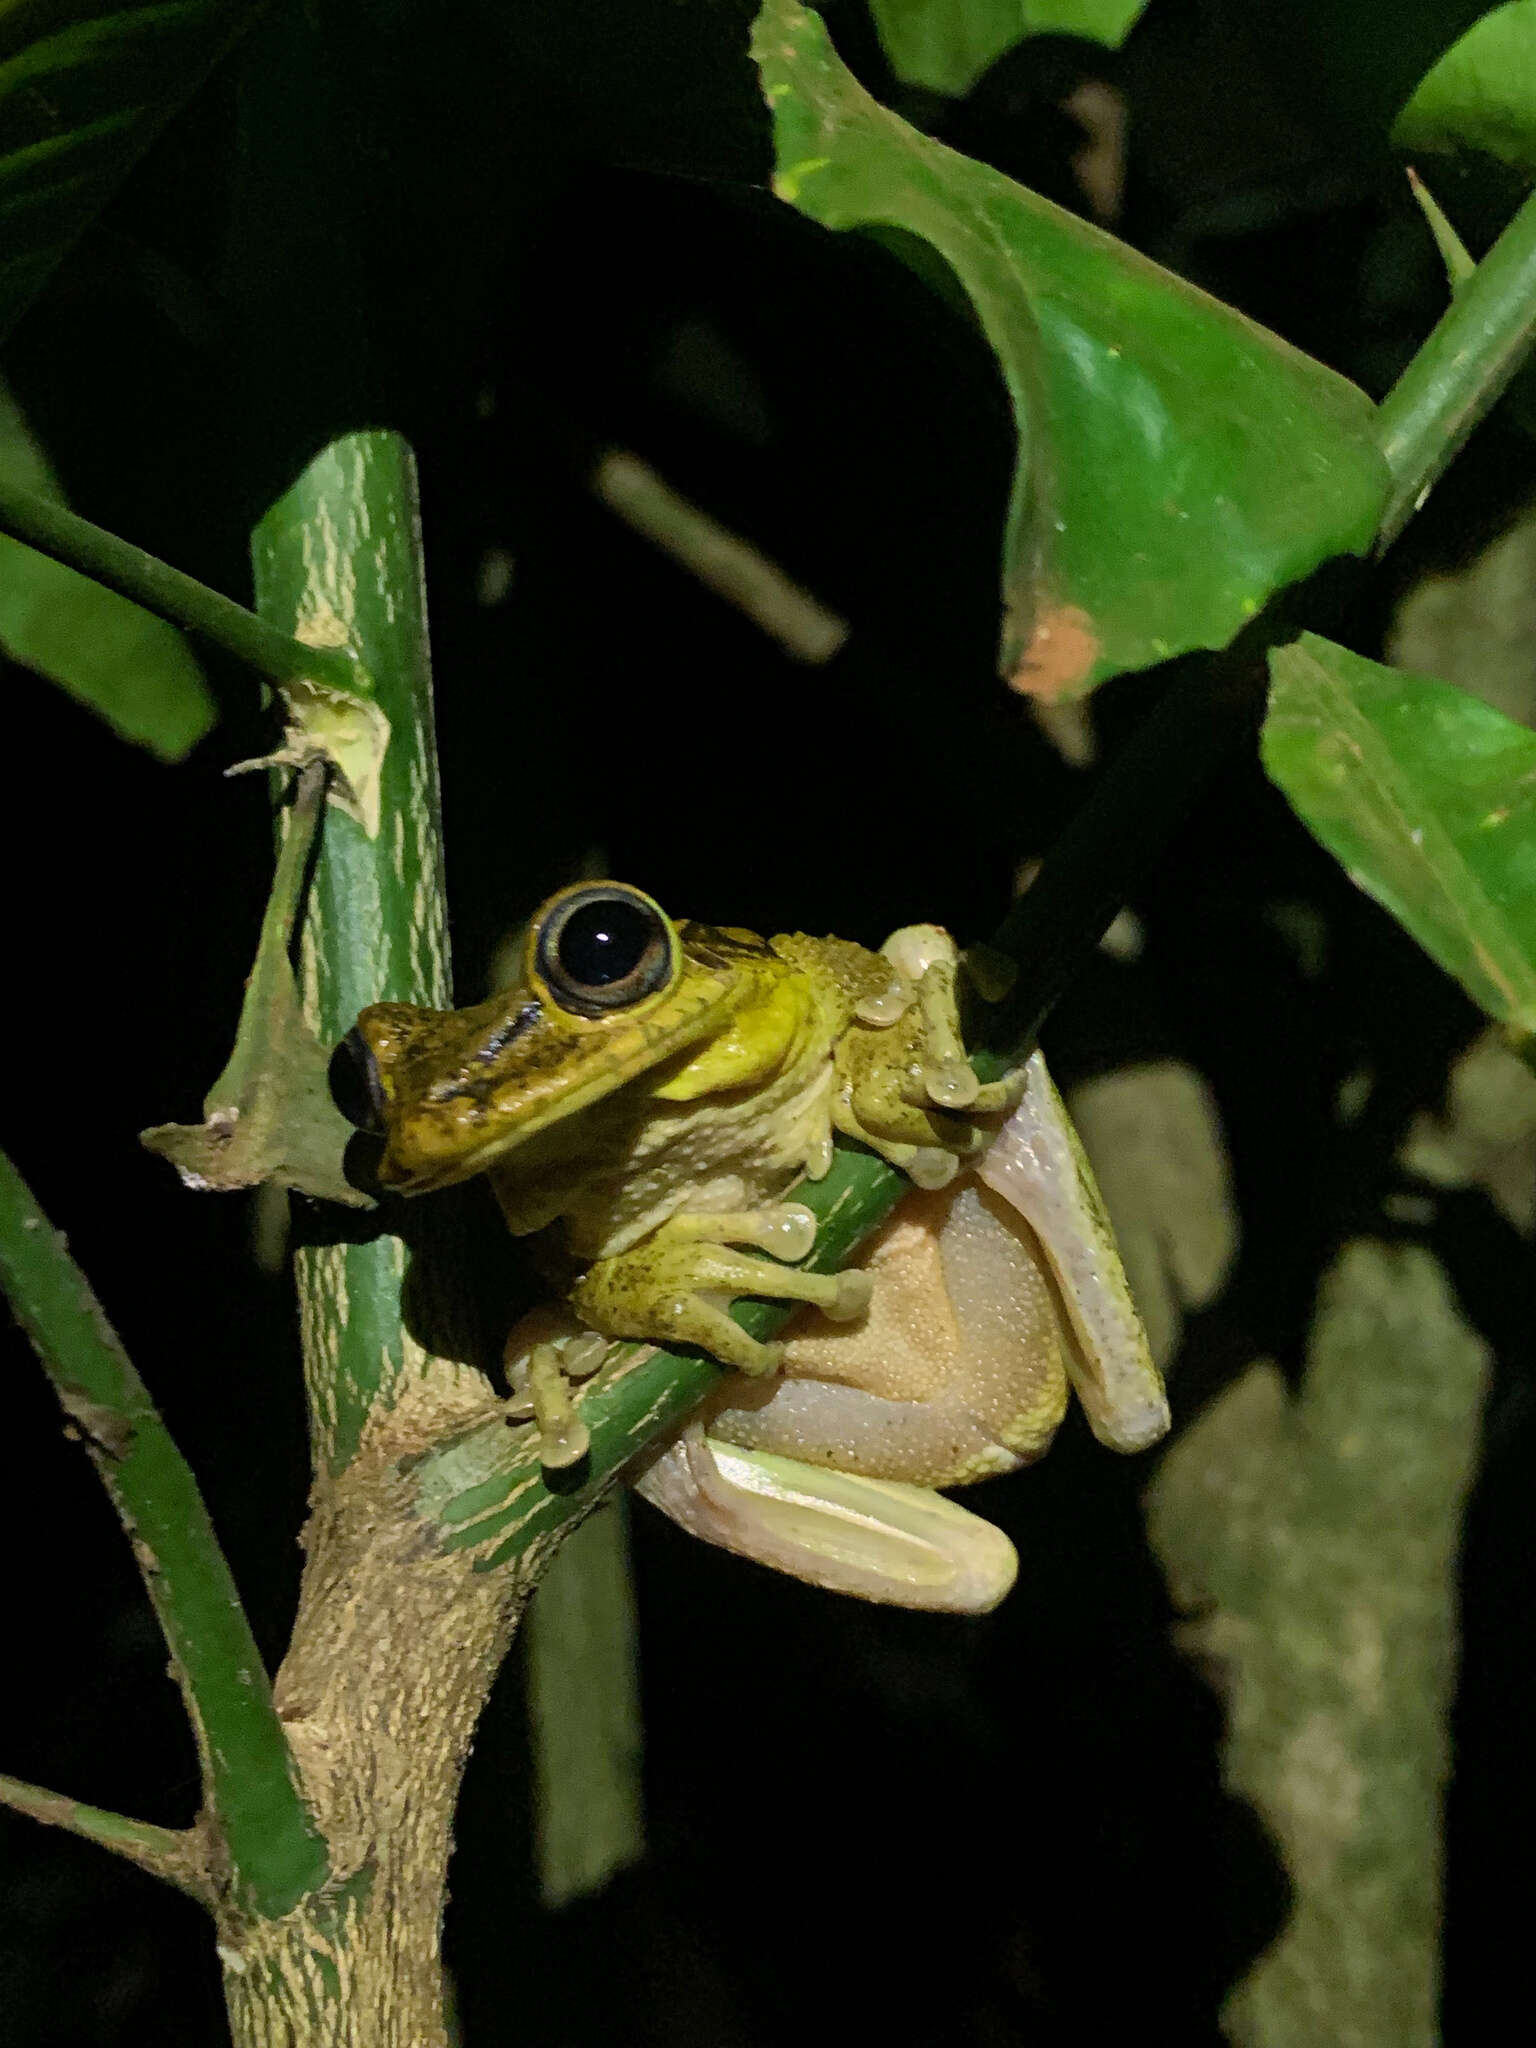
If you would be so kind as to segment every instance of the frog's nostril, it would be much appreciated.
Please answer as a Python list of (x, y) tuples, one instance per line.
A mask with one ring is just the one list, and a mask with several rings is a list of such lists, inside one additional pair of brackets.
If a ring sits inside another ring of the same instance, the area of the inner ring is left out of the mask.
[(384, 1136), (385, 1099), (374, 1053), (359, 1029), (355, 1027), (336, 1046), (329, 1065), (329, 1084), (333, 1100), (347, 1120), (360, 1130), (375, 1136)]

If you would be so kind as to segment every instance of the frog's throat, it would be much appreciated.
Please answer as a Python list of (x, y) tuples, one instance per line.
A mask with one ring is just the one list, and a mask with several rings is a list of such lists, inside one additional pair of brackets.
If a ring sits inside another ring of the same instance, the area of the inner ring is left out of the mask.
[[(407, 1196), (430, 1192), (474, 1177), (550, 1127), (572, 1118), (720, 1030), (740, 1003), (740, 976), (716, 977), (683, 993), (675, 990), (658, 1005), (672, 1014), (663, 1026), (652, 1015), (638, 1014), (631, 1020), (634, 1045), (617, 1051), (611, 1036), (602, 1057), (573, 1076), (567, 1063), (534, 1083), (516, 1107), (481, 1101), (454, 1123), (445, 1138), (433, 1127), (427, 1137), (402, 1146), (399, 1127), (392, 1133), (377, 1174), (381, 1187)], [(486, 1131), (477, 1141), (472, 1132), (476, 1113), (485, 1119)]]

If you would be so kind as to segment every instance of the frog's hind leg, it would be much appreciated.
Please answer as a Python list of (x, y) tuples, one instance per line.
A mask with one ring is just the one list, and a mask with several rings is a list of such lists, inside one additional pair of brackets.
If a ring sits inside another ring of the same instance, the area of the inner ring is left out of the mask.
[(995, 1606), (1014, 1583), (1019, 1561), (1003, 1532), (929, 1488), (859, 1477), (713, 1442), (697, 1421), (643, 1465), (635, 1480), (637, 1490), (691, 1534), (830, 1590), (931, 1611), (983, 1613)]
[(545, 1335), (556, 1327), (547, 1311), (539, 1311), (519, 1324), (506, 1341), (505, 1360), (509, 1389), (506, 1415), (509, 1421), (535, 1420), (538, 1430), (540, 1459), (544, 1467), (559, 1470), (579, 1464), (590, 1447), (590, 1434), (573, 1401), (570, 1384), (590, 1378), (599, 1369), (608, 1351), (607, 1340), (591, 1332)]
[[(727, 1306), (740, 1296), (812, 1304), (834, 1321), (852, 1321), (869, 1306), (870, 1276), (858, 1270), (821, 1274), (783, 1266), (734, 1248), (738, 1243), (763, 1244), (789, 1255), (804, 1235), (796, 1223), (770, 1212), (694, 1213), (671, 1219), (638, 1247), (592, 1264), (571, 1292), (571, 1304), (586, 1323), (608, 1335), (640, 1339), (665, 1345), (692, 1344), (739, 1371), (758, 1376), (778, 1369), (783, 1347), (756, 1340), (730, 1317)], [(798, 1205), (782, 1205), (808, 1217)]]

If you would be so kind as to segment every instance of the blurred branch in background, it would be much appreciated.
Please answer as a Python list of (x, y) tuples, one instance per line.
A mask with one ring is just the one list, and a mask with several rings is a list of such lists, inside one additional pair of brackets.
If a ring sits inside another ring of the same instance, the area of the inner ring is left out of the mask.
[(610, 450), (600, 457), (591, 475), (592, 492), (618, 517), (750, 619), (794, 659), (810, 664), (824, 663), (837, 653), (849, 636), (847, 623), (792, 581), (774, 562), (672, 489), (650, 466), (628, 451)]
[(1475, 1468), (1489, 1353), (1462, 1316), (1437, 1263), (1425, 1250), (1360, 1240), (1347, 1246), (1322, 1287), (1303, 1384), (1294, 1396), (1273, 1364), (1257, 1362), (1182, 1433), (1168, 1454), (1149, 1496), (1149, 1529), (1177, 1605), (1192, 1616), (1184, 1640), (1227, 1702), (1226, 1784), (1256, 1807), (1275, 1836), (1294, 1892), (1288, 1925), (1229, 1998), (1222, 2020), (1239, 2048), (1296, 2048), (1301, 2042), (1356, 2042), (1360, 2048), (1432, 2048), (1437, 2039), (1443, 1795), (1450, 1771), (1449, 1717), (1456, 1653), (1455, 1563), (1463, 1505)]
[(597, 1890), (612, 1876), (644, 1854), (641, 1713), (634, 1595), (629, 1576), (628, 1497), (622, 1490), (614, 1494), (568, 1537), (536, 1589), (523, 1629), (526, 1692), (534, 1762), (536, 1850), (541, 1890), (546, 1904), (557, 1907)]

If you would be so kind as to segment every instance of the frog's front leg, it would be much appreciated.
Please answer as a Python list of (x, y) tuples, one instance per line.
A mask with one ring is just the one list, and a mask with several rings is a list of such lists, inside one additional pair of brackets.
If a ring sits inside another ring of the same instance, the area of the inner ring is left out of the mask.
[(882, 949), (897, 969), (897, 983), (906, 1000), (877, 1017), (862, 1015), (837, 1048), (838, 1087), (833, 1114), (837, 1127), (897, 1165), (920, 1187), (932, 1190), (948, 1185), (964, 1160), (984, 1149), (993, 1131), (978, 1120), (1011, 1112), (1022, 1097), (1026, 1080), (1021, 1069), (993, 1083), (981, 1083), (968, 1062), (960, 1032), (957, 997), (958, 953), (949, 935), (936, 926), (911, 926), (894, 933)]
[(854, 1320), (869, 1306), (870, 1275), (855, 1269), (824, 1275), (777, 1264), (734, 1247), (757, 1245), (781, 1258), (801, 1258), (810, 1250), (815, 1231), (814, 1217), (799, 1204), (783, 1204), (750, 1211), (685, 1213), (668, 1220), (638, 1246), (592, 1263), (570, 1292), (570, 1303), (584, 1322), (605, 1336), (637, 1339), (667, 1346), (694, 1345), (741, 1373), (763, 1375), (777, 1370), (783, 1347), (754, 1339), (730, 1317), (728, 1305), (741, 1296), (812, 1305), (836, 1323)]

